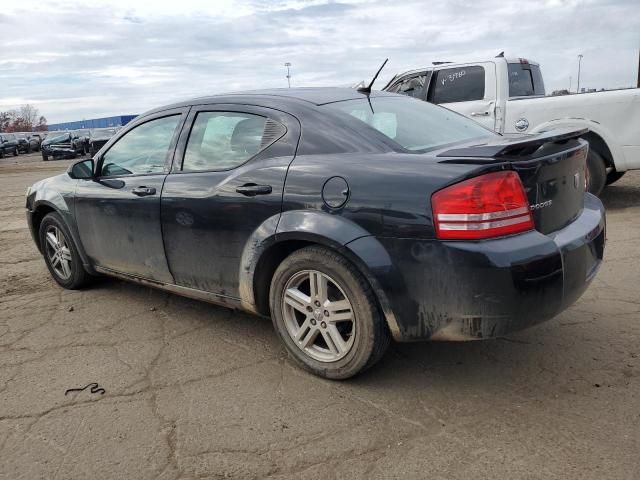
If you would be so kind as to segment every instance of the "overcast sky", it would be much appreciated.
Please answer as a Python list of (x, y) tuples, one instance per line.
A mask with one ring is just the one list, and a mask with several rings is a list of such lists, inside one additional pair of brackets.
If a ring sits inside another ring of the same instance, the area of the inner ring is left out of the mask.
[(540, 62), (548, 91), (568, 87), (570, 75), (575, 89), (578, 53), (583, 53), (581, 84), (586, 87), (609, 88), (632, 86), (636, 84), (640, 41), (640, 16), (638, 0), (517, 0), (380, 1), (348, 0), (333, 1), (321, 0), (191, 0), (151, 1), (121, 0), (85, 2), (16, 0), (0, 7), (0, 111), (30, 102), (52, 123), (111, 115), (134, 114), (180, 99), (242, 89), (286, 86), (284, 62), (292, 62), (292, 86), (346, 86), (371, 77), (386, 56), (390, 59), (376, 86), (380, 89), (393, 74), (441, 60), (455, 61), (487, 59), (504, 50), (507, 56), (531, 58)]

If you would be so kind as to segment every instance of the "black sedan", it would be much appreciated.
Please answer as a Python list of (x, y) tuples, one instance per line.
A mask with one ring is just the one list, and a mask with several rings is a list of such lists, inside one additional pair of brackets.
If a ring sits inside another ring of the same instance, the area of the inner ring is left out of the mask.
[(80, 288), (95, 274), (107, 274), (171, 292), (271, 317), (275, 328), (292, 357), (307, 370), (332, 379), (348, 378), (378, 361), (390, 341), (483, 339), (503, 335), (551, 318), (575, 302), (593, 279), (604, 255), (605, 217), (601, 201), (584, 191), (587, 144), (577, 137), (585, 132), (550, 132), (534, 136), (502, 137), (449, 110), (403, 96), (381, 92), (368, 95), (349, 89), (287, 89), (215, 96), (167, 106), (142, 115), (122, 129), (91, 159), (77, 162), (64, 174), (34, 184), (27, 193), (27, 216), (32, 235), (54, 279), (65, 288)]

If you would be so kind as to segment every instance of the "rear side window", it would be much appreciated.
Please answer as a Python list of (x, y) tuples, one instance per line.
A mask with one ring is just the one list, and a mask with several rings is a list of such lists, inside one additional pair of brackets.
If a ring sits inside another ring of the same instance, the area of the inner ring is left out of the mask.
[(438, 70), (436, 76), (433, 88), (431, 102), (438, 104), (480, 100), (484, 98), (485, 92), (485, 71), (483, 67), (479, 66), (469, 66)]
[(508, 63), (509, 87), (509, 97), (536, 96), (541, 95), (545, 95), (545, 90), (542, 75), (539, 66), (535, 65), (518, 63)]
[(432, 72), (427, 72), (429, 73), (406, 78), (389, 88), (390, 92), (402, 94), (413, 97), (413, 98), (426, 99), (426, 88), (428, 85), (428, 80)]
[(247, 113), (215, 111), (217, 112), (198, 112), (188, 139), (182, 171), (211, 171), (232, 169), (244, 163), (274, 141), (281, 137), (284, 132), (284, 126), (262, 116)]

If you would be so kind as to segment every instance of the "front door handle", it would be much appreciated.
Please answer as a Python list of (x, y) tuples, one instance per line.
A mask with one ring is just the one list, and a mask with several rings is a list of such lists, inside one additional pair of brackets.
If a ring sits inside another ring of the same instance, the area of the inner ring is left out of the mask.
[(272, 193), (272, 187), (269, 185), (246, 184), (236, 188), (236, 192), (244, 195), (249, 196), (264, 195)]
[(149, 187), (141, 186), (135, 188), (131, 190), (132, 193), (140, 197), (145, 196), (155, 195), (156, 191), (157, 190), (153, 187)]
[(484, 112), (473, 112), (472, 111), (471, 116), (489, 116), (490, 114), (489, 110)]

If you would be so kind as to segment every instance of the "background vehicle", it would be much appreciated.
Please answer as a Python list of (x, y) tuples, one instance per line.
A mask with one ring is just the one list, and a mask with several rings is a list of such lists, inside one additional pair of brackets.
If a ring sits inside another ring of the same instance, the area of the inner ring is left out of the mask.
[(41, 134), (37, 133), (31, 133), (28, 135), (28, 139), (31, 147), (31, 151), (35, 151), (36, 152), (40, 151), (40, 147), (42, 140)]
[(589, 175), (589, 191), (598, 195), (606, 185), (617, 181), (626, 170), (640, 169), (640, 89), (630, 89), (559, 96), (546, 96), (542, 75), (538, 64), (525, 59), (498, 57), (485, 61), (455, 64), (451, 63), (439, 64), (399, 74), (391, 80), (384, 90), (403, 94), (441, 105), (470, 117), (483, 125), (500, 133), (539, 133), (557, 128), (590, 129), (583, 137), (590, 145), (588, 161)]
[(15, 134), (9, 133), (0, 133), (0, 158), (3, 158), (5, 154), (7, 155), (11, 153), (15, 156), (19, 155), (18, 154), (18, 146), (17, 139)]
[(79, 154), (84, 154), (84, 147), (81, 142), (77, 142), (78, 136), (73, 134), (70, 132), (50, 132), (41, 145), (42, 158), (46, 162), (50, 157), (57, 158), (74, 158)]
[(89, 152), (89, 143), (90, 129), (80, 129), (78, 130), (74, 130), (71, 132), (72, 136), (72, 144), (74, 149), (81, 155), (83, 155)]
[(108, 141), (112, 137), (117, 133), (118, 129), (114, 127), (108, 128), (99, 128), (91, 129), (88, 142), (89, 143), (89, 147), (88, 151), (91, 156), (95, 155)]
[(392, 335), (396, 340), (470, 340), (498, 336), (549, 319), (573, 303), (585, 291), (601, 264), (604, 245), (604, 211), (600, 200), (584, 191), (587, 144), (578, 138), (582, 130), (505, 138), (454, 112), (398, 95), (377, 92), (368, 96), (351, 89), (286, 89), (202, 98), (157, 109), (137, 118), (116, 135), (93, 158), (74, 163), (68, 173), (39, 182), (27, 192), (28, 224), (54, 279), (65, 288), (80, 288), (91, 273), (103, 273), (184, 295), (272, 317), (275, 328), (293, 358), (306, 369), (329, 378), (347, 378), (372, 365), (382, 356)]
[(28, 134), (20, 132), (15, 133), (19, 153), (30, 153), (31, 151), (31, 147), (30, 143), (28, 139)]

